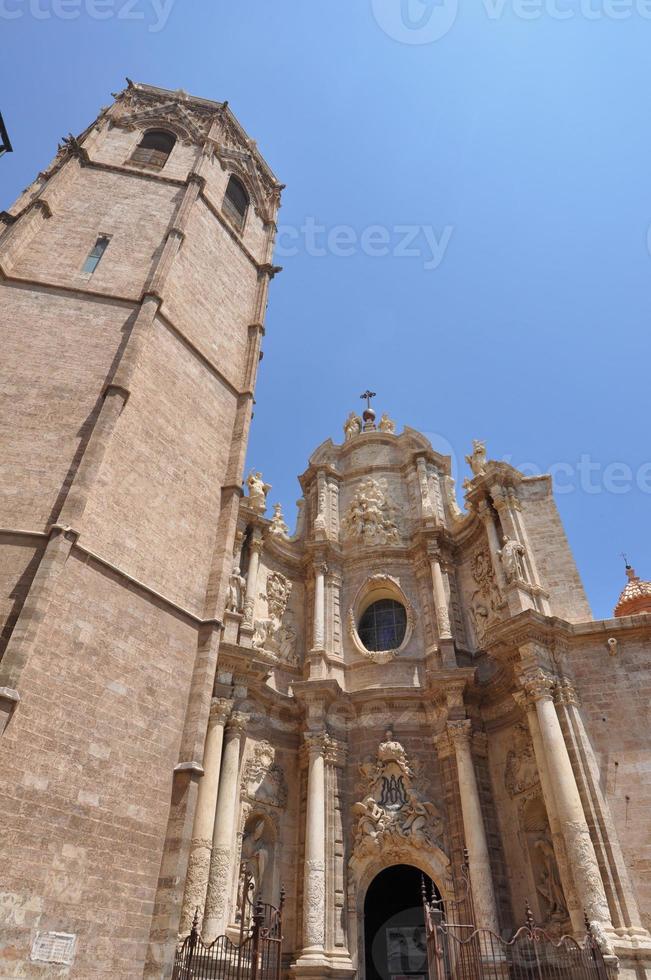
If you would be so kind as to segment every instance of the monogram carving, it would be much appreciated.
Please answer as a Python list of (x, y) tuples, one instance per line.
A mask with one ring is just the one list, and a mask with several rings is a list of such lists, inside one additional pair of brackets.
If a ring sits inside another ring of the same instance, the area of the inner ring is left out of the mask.
[(407, 759), (405, 750), (389, 730), (378, 749), (376, 760), (360, 766), (362, 784), (366, 790), (366, 796), (352, 808), (357, 820), (353, 850), (356, 857), (388, 850), (399, 850), (407, 846), (418, 849), (439, 845), (443, 826), (442, 819), (435, 805), (421, 799), (414, 786), (414, 772)]

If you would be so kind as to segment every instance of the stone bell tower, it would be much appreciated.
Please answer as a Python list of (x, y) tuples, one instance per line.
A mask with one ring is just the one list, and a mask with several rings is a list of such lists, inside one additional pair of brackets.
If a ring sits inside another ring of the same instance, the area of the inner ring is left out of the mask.
[(269, 281), (277, 270), (270, 264), (281, 186), (226, 104), (130, 82), (82, 135), (65, 139), (53, 162), (0, 219), (0, 282), (4, 332), (0, 546), (3, 587), (0, 677), (0, 866), (3, 870), (0, 940), (0, 975), (30, 977), (64, 964), (72, 977), (142, 975), (148, 946), (148, 975), (160, 976), (177, 933), (183, 885), (228, 581)]

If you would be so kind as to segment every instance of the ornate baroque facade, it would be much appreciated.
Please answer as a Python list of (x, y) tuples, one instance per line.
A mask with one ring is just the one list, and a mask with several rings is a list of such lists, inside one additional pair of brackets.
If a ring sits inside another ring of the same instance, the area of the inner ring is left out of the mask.
[[(649, 830), (650, 588), (631, 571), (614, 619), (594, 622), (545, 477), (527, 477), (473, 445), (463, 511), (457, 503), (449, 462), (420, 434), (370, 410), (346, 419), (342, 443), (323, 442), (302, 475), (297, 532), (291, 535), (278, 504), (267, 517), (268, 484), (254, 471), (241, 486), (280, 187), (225, 105), (131, 84), (80, 138), (67, 140), (53, 164), (4, 218), (0, 262), (18, 413), (6, 427), (9, 459), (0, 542), (6, 591), (0, 685), (0, 791), (3, 815), (0, 977), (169, 977), (176, 936), (186, 934), (197, 909), (205, 938), (236, 930), (241, 867), (246, 863), (262, 901), (275, 903), (286, 888), (285, 964), (295, 977), (367, 977), (369, 886), (389, 867), (408, 865), (430, 877), (443, 899), (454, 897), (467, 848), (476, 923), (507, 936), (522, 922), (526, 902), (549, 931), (582, 933), (586, 915), (625, 980), (651, 977)], [(110, 243), (93, 272), (80, 272), (87, 252), (104, 237)], [(176, 143), (161, 165), (164, 143), (144, 139), (150, 131), (172, 133)], [(233, 176), (244, 195), (228, 198)]]

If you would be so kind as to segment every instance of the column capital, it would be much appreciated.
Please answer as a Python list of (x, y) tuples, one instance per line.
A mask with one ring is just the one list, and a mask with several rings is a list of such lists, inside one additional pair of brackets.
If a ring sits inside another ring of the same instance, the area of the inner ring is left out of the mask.
[(304, 744), (310, 753), (319, 754), (323, 754), (328, 746), (331, 739), (326, 730), (321, 731), (309, 731), (303, 733)]
[(225, 698), (219, 698), (213, 697), (211, 701), (209, 720), (211, 724), (215, 724), (224, 725), (230, 715), (233, 704), (232, 700)]
[(451, 742), (455, 748), (460, 747), (465, 747), (470, 748), (472, 736), (472, 723), (469, 719), (463, 720), (451, 721), (447, 723), (447, 732)]
[(524, 713), (535, 712), (535, 702), (529, 693), (523, 690), (519, 690), (512, 694), (514, 700)]
[(264, 542), (262, 529), (256, 526), (253, 530), (249, 542), (249, 547), (251, 551), (257, 551), (259, 554), (263, 549)]
[(324, 750), (324, 756), (326, 764), (334, 767), (341, 768), (345, 767), (348, 750), (347, 743), (336, 739), (331, 736), (327, 736), (327, 741)]
[(526, 695), (536, 702), (548, 700), (553, 700), (554, 679), (541, 668), (530, 673), (525, 674), (521, 680), (522, 687)]
[(557, 683), (554, 690), (554, 700), (556, 705), (573, 705), (579, 707), (580, 701), (577, 692), (573, 684), (566, 677)]
[(453, 746), (447, 731), (443, 729), (443, 731), (433, 736), (433, 743), (439, 759), (441, 760), (449, 758), (453, 753)]
[(244, 734), (245, 734), (247, 725), (250, 720), (250, 715), (246, 713), (238, 711), (231, 712), (231, 714), (226, 725), (226, 738), (239, 737)]
[(476, 503), (475, 506), (476, 511), (480, 519), (485, 523), (492, 519), (491, 508), (489, 501), (485, 498), (483, 498)]
[(490, 489), (491, 496), (493, 504), (498, 513), (503, 509), (509, 505), (509, 498), (507, 490), (503, 487), (499, 485), (493, 485)]

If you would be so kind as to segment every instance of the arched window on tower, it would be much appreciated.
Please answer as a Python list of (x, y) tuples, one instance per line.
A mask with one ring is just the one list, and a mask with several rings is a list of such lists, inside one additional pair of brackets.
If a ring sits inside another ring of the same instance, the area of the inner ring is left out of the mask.
[(226, 190), (223, 203), (223, 210), (235, 226), (241, 232), (243, 229), (249, 204), (249, 196), (242, 182), (235, 176), (231, 174)]
[(176, 142), (176, 137), (168, 131), (152, 129), (144, 133), (140, 142), (132, 154), (130, 162), (154, 170), (161, 170), (165, 165)]

